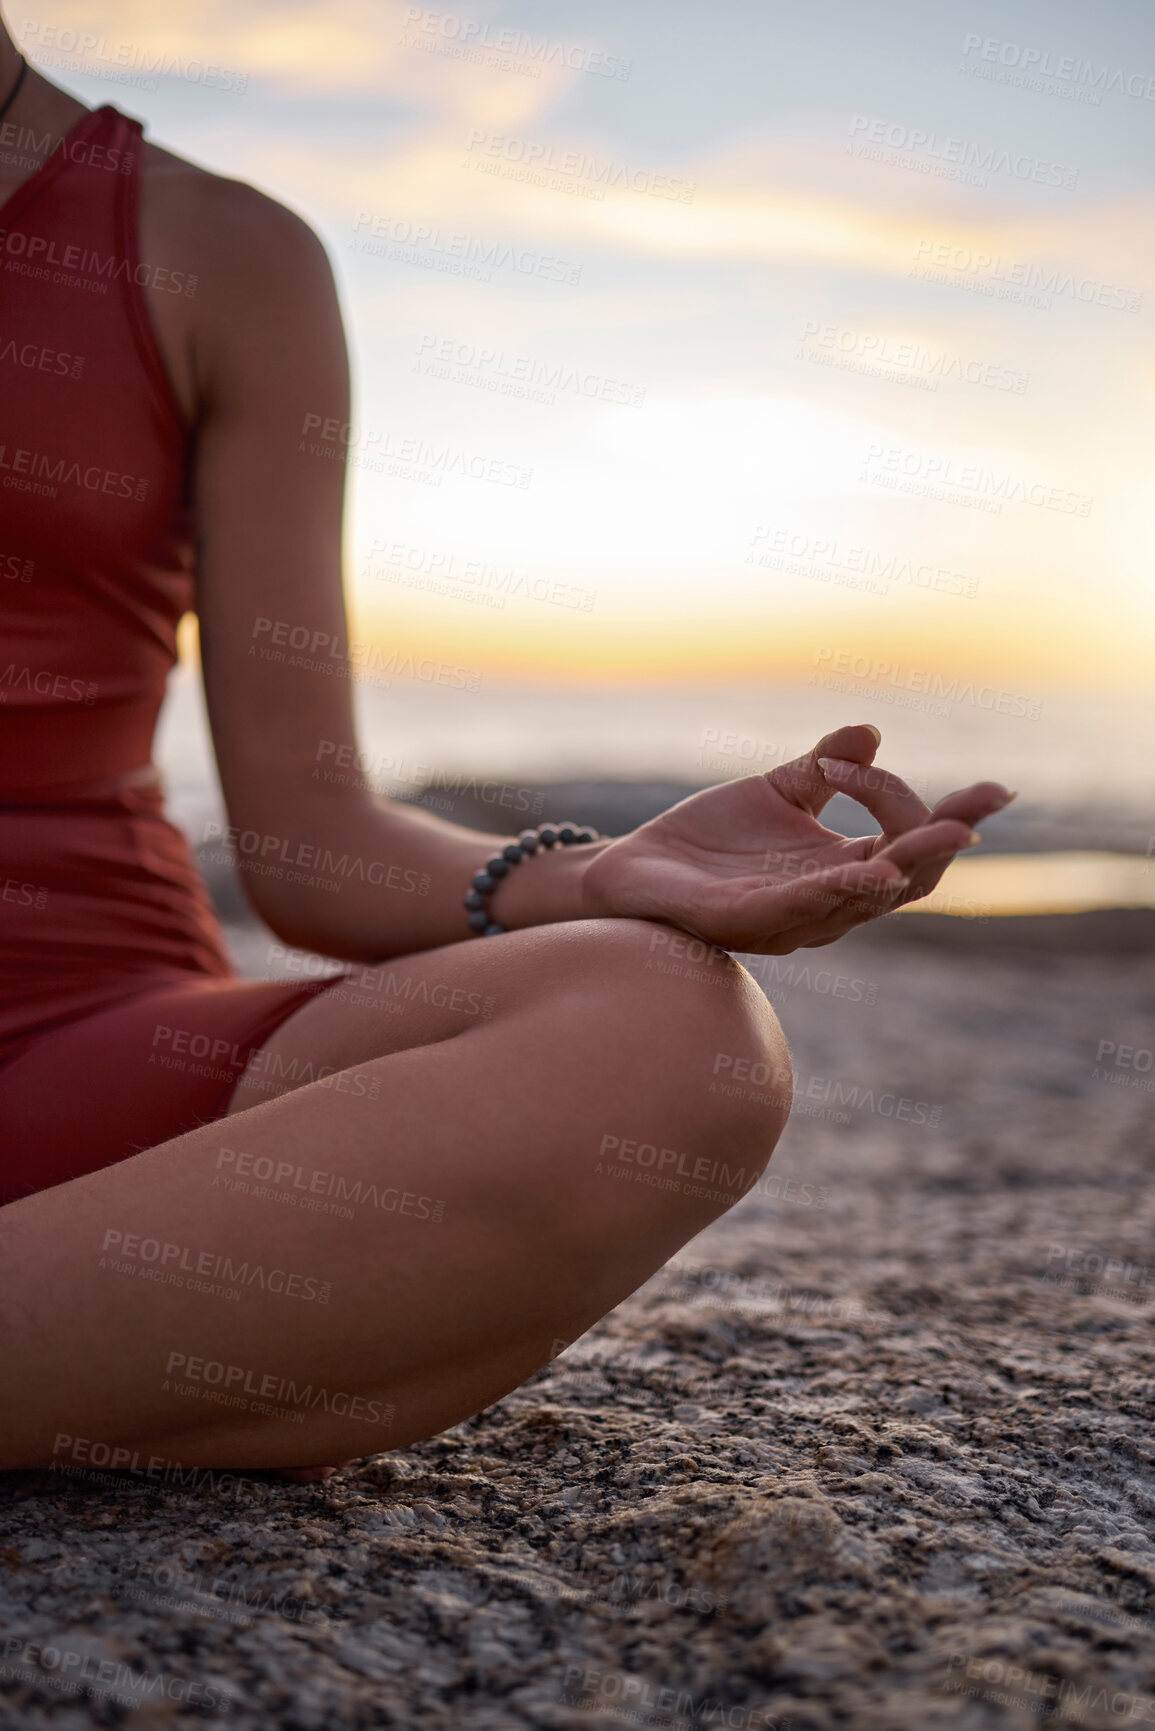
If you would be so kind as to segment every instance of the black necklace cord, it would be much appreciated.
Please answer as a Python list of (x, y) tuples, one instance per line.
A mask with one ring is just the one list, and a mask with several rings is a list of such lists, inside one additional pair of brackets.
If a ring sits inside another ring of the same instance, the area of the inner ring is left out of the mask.
[(24, 56), (20, 55), (21, 65), (14, 86), (6, 99), (0, 107), (0, 121), (2, 121), (18, 95), (30, 65)]

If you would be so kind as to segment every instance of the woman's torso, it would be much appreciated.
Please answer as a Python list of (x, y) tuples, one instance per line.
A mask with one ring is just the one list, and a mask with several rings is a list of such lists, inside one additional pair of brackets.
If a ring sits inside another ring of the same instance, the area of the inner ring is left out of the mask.
[[(216, 177), (152, 143), (144, 138), (138, 201), (139, 252), (142, 260), (171, 261), (172, 268), (204, 281), (212, 253), (211, 236), (190, 220), (190, 199)], [(194, 339), (206, 299), (171, 294), (152, 279), (142, 282), (144, 297), (163, 364), (187, 428), (194, 426), (198, 405), (193, 358)], [(24, 120), (17, 109), (0, 131), (0, 206), (8, 200), (46, 158), (45, 143), (59, 140), (64, 130), (91, 111), (79, 103), (61, 104), (56, 121)]]
[[(0, 607), (7, 642), (0, 645), (0, 739), (0, 858), (0, 1058), (10, 1056), (38, 1031), (164, 978), (230, 974), (217, 925), (183, 839), (165, 819), (157, 784), (148, 774), (152, 724), (171, 662), (176, 621), (193, 602), (194, 540), (190, 491), (192, 430), (199, 410), (194, 355), (212, 297), (211, 229), (197, 220), (198, 200), (214, 177), (147, 143), (133, 145), (136, 167), (114, 210), (110, 178), (65, 162), (47, 177), (35, 167), (38, 140), (126, 139), (123, 114), (70, 104), (50, 125), (10, 119), (0, 147), (0, 233), (8, 259), (33, 235), (58, 245), (118, 246), (115, 223), (135, 228), (135, 286), (99, 295), (33, 285), (31, 269), (0, 277), (0, 343), (11, 327), (7, 403), (0, 397), (0, 446), (8, 446), (6, 487), (0, 491), (0, 550), (8, 560)], [(41, 463), (47, 476), (62, 458), (81, 461), (64, 469), (65, 484), (36, 493), (22, 471)], [(83, 358), (89, 374), (59, 376), (61, 354)], [(53, 369), (45, 380), (28, 374), (37, 343)]]

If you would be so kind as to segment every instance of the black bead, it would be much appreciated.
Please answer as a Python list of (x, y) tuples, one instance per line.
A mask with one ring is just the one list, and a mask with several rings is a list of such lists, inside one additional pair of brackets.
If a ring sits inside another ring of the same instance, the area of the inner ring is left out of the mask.
[(578, 833), (574, 827), (567, 824), (560, 828), (558, 833), (560, 841), (566, 845), (573, 844), (577, 839)]
[(471, 889), (465, 896), (463, 905), (468, 909), (473, 910), (480, 909), (483, 905), (483, 898), (475, 889)]
[(539, 833), (539, 840), (543, 846), (549, 848), (555, 845), (558, 840), (558, 831), (551, 825), (541, 826)]
[(578, 843), (587, 843), (599, 839), (598, 833), (594, 830), (587, 827), (578, 831), (577, 836)]
[(506, 928), (496, 923), (489, 923), (485, 928), (483, 935), (487, 936), (500, 935), (504, 933)]
[(517, 843), (512, 843), (503, 848), (503, 857), (512, 864), (520, 863), (523, 857), (523, 848)]
[(488, 914), (484, 909), (472, 912), (468, 916), (468, 925), (474, 932), (485, 932), (490, 922)]
[(539, 846), (539, 838), (537, 832), (528, 830), (519, 837), (519, 844), (524, 854), (531, 855), (535, 853)]
[(501, 854), (491, 858), (486, 862), (485, 871), (496, 880), (508, 874), (510, 868), (509, 863)]
[(496, 887), (496, 879), (485, 871), (479, 871), (472, 879), (472, 887), (483, 896), (491, 894)]

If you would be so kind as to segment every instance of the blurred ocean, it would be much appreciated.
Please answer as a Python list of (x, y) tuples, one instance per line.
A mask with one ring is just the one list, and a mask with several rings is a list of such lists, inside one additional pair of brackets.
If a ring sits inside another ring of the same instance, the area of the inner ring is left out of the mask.
[[(1155, 760), (1139, 743), (1152, 737), (1152, 705), (1139, 697), (1060, 695), (1043, 698), (1039, 715), (1000, 714), (965, 699), (946, 717), (902, 707), (872, 686), (851, 694), (804, 685), (759, 691), (490, 689), (473, 692), (406, 682), (403, 690), (355, 689), (364, 766), (381, 794), (419, 802), (455, 821), (505, 834), (550, 815), (594, 823), (606, 833), (622, 833), (699, 787), (772, 768), (797, 756), (833, 727), (849, 721), (872, 721), (884, 734), (878, 761), (903, 776), (929, 803), (970, 780), (994, 778), (1019, 791), (1017, 803), (984, 826), (984, 847), (952, 867), (930, 912), (1005, 915), (1155, 906)], [(197, 845), (222, 814), (198, 672), (183, 664), (174, 674), (158, 740), (157, 761), (167, 777), (170, 813)], [(861, 809), (839, 796), (828, 809), (827, 822), (846, 833), (867, 833), (876, 827)]]

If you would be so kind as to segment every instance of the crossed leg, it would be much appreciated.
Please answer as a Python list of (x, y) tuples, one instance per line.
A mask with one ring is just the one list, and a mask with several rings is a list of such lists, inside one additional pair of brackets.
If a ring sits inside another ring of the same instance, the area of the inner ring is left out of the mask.
[[(729, 957), (659, 972), (672, 933), (646, 921), (610, 920), (537, 928), (386, 963), (377, 989), (326, 992), (285, 1022), (241, 1079), (226, 1117), (120, 1163), (0, 1208), (0, 1468), (48, 1464), (64, 1435), (191, 1466), (296, 1467), (402, 1447), (450, 1426), (507, 1393), (638, 1286), (753, 1183), (769, 1158), (789, 1111), (789, 1058), (774, 1014), (752, 979)], [(764, 1084), (718, 1093), (715, 1076), (746, 1063)]]

